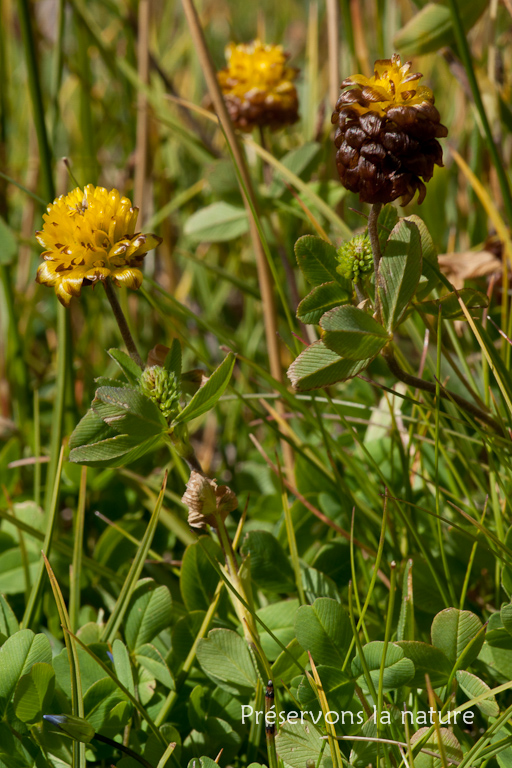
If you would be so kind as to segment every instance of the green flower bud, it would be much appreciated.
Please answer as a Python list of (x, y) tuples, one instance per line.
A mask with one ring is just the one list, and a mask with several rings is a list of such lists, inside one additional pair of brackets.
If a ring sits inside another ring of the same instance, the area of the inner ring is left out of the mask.
[(65, 733), (73, 739), (83, 743), (88, 743), (95, 737), (95, 729), (87, 720), (75, 716), (62, 714), (63, 715), (43, 715), (43, 718), (54, 726), (59, 730)]
[(336, 271), (345, 278), (357, 282), (362, 275), (372, 272), (374, 267), (373, 262), (373, 258), (370, 241), (367, 233), (355, 236), (352, 240), (342, 244), (337, 251), (337, 256), (339, 263)]
[(168, 371), (164, 368), (159, 366), (152, 366), (145, 369), (140, 380), (140, 387), (142, 392), (148, 397), (155, 402), (166, 419), (170, 420), (177, 415), (180, 409), (180, 396), (181, 392), (179, 380), (173, 371)]

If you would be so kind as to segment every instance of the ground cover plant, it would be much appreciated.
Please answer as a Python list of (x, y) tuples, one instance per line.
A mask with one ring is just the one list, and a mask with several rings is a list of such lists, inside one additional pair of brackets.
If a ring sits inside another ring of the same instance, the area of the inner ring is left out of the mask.
[(226, 766), (261, 768), (388, 768), (509, 767), (512, 762), (512, 532), (510, 521), (512, 396), (510, 276), (511, 2), (390, 0), (262, 3), (257, 8), (234, 2), (0, 0), (0, 258), (2, 350), (0, 481), (0, 766), (7, 768)]

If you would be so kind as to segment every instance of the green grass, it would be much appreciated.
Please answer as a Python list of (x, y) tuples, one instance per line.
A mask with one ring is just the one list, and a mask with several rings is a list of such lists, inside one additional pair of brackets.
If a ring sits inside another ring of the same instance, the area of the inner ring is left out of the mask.
[[(358, 378), (304, 394), (291, 389), (285, 371), (320, 329), (296, 319), (297, 304), (311, 291), (295, 261), (294, 244), (303, 234), (326, 236), (335, 246), (365, 227), (369, 209), (338, 183), (332, 139), (327, 7), (325, 3), (197, 4), (214, 67), (224, 66), (224, 45), (261, 36), (284, 45), (299, 72), (300, 121), (284, 130), (238, 137), (247, 176), (231, 138), (201, 108), (206, 93), (204, 51), (190, 30), (180, 2), (153, 7), (149, 25), (150, 72), (146, 83), (137, 38), (138, 4), (75, 0), (50, 4), (0, 0), (0, 316), (1, 326), (0, 521), (0, 768), (133, 767), (143, 765), (211, 767), (218, 755), (220, 766), (324, 767), (441, 768), (452, 764), (508, 768), (512, 755), (512, 640), (511, 429), (512, 425), (510, 267), (510, 17), (508, 4), (487, 4), (465, 39), (466, 5), (450, 0), (448, 30), (438, 51), (438, 28), (408, 36), (407, 54), (432, 90), (449, 135), (424, 203), (397, 212), (422, 216), (438, 253), (461, 252), (471, 264), (497, 230), (504, 256), (492, 276), (471, 275), (464, 285), (490, 294), (489, 308), (468, 310), (465, 301), (458, 320), (411, 312), (394, 332), (394, 355), (407, 378), (399, 382), (379, 355)], [(238, 357), (229, 385), (215, 406), (188, 425), (193, 453), (185, 454), (185, 441), (159, 445), (126, 467), (82, 467), (69, 461), (68, 439), (94, 398), (97, 377), (118, 377), (119, 369), (105, 351), (124, 346), (104, 289), (87, 287), (66, 311), (50, 290), (33, 282), (41, 253), (35, 239), (46, 203), (75, 187), (61, 158), (66, 157), (79, 184), (97, 183), (134, 198), (141, 165), (139, 107), (143, 96), (148, 110), (147, 179), (140, 231), (155, 231), (164, 243), (145, 258), (143, 287), (137, 293), (119, 288), (117, 295), (144, 362), (153, 347), (181, 341), (184, 372), (199, 368), (209, 377), (232, 349)], [(421, 3), (369, 0), (339, 7), (339, 80), (394, 52), (393, 37), (419, 15)], [(208, 476), (237, 493), (238, 509), (200, 535), (188, 527), (183, 495), (194, 455)], [(351, 711), (356, 724), (278, 723), (276, 738), (254, 720), (242, 724), (242, 706), (262, 710), (268, 678), (274, 682), (276, 712)], [(402, 723), (403, 703), (416, 714), (436, 705), (440, 714), (471, 709), (473, 726)], [(101, 740), (69, 719), (71, 739), (42, 717), (46, 714), (85, 717)], [(449, 395), (441, 399), (441, 386), (491, 413), (498, 427), (484, 425)], [(457, 277), (448, 272), (437, 290), (445, 294)], [(413, 376), (428, 380), (434, 393), (417, 389)], [(373, 706), (391, 722), (372, 722)], [(241, 189), (251, 198), (246, 213)]]

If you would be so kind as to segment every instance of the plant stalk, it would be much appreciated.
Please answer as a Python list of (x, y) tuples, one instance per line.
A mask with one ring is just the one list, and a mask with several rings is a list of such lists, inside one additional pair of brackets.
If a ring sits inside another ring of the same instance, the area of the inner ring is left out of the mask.
[(340, 71), (339, 60), (340, 56), (339, 52), (340, 48), (339, 37), (339, 10), (337, 0), (326, 0), (327, 31), (328, 43), (329, 98), (330, 107), (333, 108), (340, 92)]
[(144, 369), (144, 364), (141, 358), (134, 340), (129, 328), (128, 324), (110, 279), (106, 279), (103, 283), (107, 297), (111, 306), (122, 337), (130, 356), (143, 371)]
[[(497, 433), (502, 436), (503, 434), (501, 427), (497, 421), (464, 398), (450, 391), (443, 387), (439, 387), (439, 396), (444, 399), (454, 402), (464, 411), (470, 414), (475, 418), (483, 422)], [(420, 379), (415, 376), (404, 371), (399, 365), (391, 350), (385, 348), (382, 353), (385, 360), (391, 372), (401, 381), (413, 387), (430, 393), (436, 395), (437, 385), (433, 383)]]
[(380, 284), (380, 280), (379, 269), (381, 257), (382, 257), (378, 235), (378, 218), (382, 207), (382, 203), (374, 203), (371, 207), (368, 219), (368, 233), (372, 250), (374, 264), (375, 280), (375, 298), (374, 302), (375, 312), (375, 318), (379, 323), (381, 320), (381, 312), (379, 288)]
[(41, 174), (44, 191), (44, 198), (48, 201), (53, 200), (55, 196), (52, 168), (52, 155), (48, 139), (45, 120), (41, 86), (39, 78), (39, 65), (36, 55), (36, 48), (32, 26), (32, 20), (33, 16), (30, 7), (29, 0), (18, 0), (19, 20), (25, 54), (29, 89), (32, 105), (34, 122), (38, 141), (41, 169)]
[(93, 738), (112, 747), (121, 751), (146, 768), (153, 768), (152, 764), (145, 759), (130, 748), (121, 743), (111, 739), (98, 733), (96, 733)]
[[(218, 82), (215, 67), (210, 54), (199, 17), (193, 0), (182, 0), (182, 4), (195, 48), (201, 65), (213, 106), (239, 172), (241, 192), (249, 219), (251, 236), (255, 253), (263, 311), (267, 347), (271, 374), (280, 384), (284, 383), (277, 332), (277, 317), (274, 292), (269, 265), (258, 230), (256, 219), (253, 211), (257, 212), (258, 207), (250, 175)], [(287, 443), (283, 441), (282, 447), (287, 474), (292, 480), (294, 462), (293, 453)]]
[[(230, 538), (226, 528), (224, 520), (219, 515), (217, 530), (220, 542), (224, 553), (231, 582), (235, 589), (244, 599), (246, 603), (250, 604), (247, 594), (239, 574), (238, 567)], [(252, 616), (245, 606), (235, 599), (234, 603), (236, 611), (242, 625), (245, 638), (250, 646), (254, 646), (254, 638), (258, 638), (258, 632)]]

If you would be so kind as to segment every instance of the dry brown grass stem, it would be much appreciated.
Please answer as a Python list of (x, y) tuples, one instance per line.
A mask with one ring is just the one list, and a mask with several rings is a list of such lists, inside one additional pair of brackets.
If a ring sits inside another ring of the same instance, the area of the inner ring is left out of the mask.
[(336, 102), (340, 91), (340, 74), (339, 51), (340, 47), (339, 36), (339, 15), (338, 0), (326, 0), (327, 22), (329, 77), (329, 105), (332, 108)]
[[(139, 208), (139, 224), (143, 224), (147, 212), (148, 164), (148, 142), (149, 120), (147, 97), (141, 88), (138, 92), (137, 107), (136, 142), (134, 188), (134, 205)], [(138, 75), (141, 82), (147, 85), (149, 81), (149, 69), (150, 65), (149, 42), (150, 12), (151, 14), (150, 0), (139, 0), (138, 13), (137, 48), (137, 57)]]
[[(193, 0), (181, 0), (193, 41), (194, 47), (197, 53), (213, 106), (230, 147), (241, 178), (241, 190), (249, 219), (251, 236), (256, 259), (259, 285), (262, 300), (266, 339), (271, 375), (282, 384), (284, 380), (277, 335), (277, 318), (274, 291), (270, 270), (251, 208), (257, 211), (257, 204), (244, 156), (228, 113), (217, 79), (216, 72)], [(288, 443), (281, 443), (288, 477), (293, 477), (293, 454)]]

